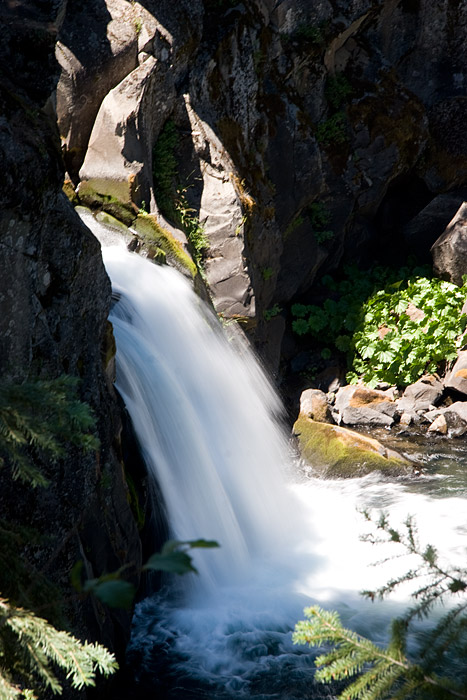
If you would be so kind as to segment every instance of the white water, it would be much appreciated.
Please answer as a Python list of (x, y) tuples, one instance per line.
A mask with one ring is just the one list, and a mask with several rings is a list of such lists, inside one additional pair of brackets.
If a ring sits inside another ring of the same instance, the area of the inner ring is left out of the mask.
[[(389, 508), (395, 525), (402, 522), (409, 513), (415, 515), (424, 538), (453, 557), (465, 557), (465, 499), (455, 495), (439, 498), (430, 493), (433, 481), (445, 482), (443, 473), (424, 479), (430, 489), (414, 488), (412, 480), (384, 481), (377, 476), (345, 481), (300, 480), (279, 425), (280, 404), (253, 356), (225, 338), (213, 317), (178, 274), (169, 269), (157, 267), (120, 249), (110, 248), (104, 251), (105, 264), (119, 297), (111, 316), (117, 343), (117, 384), (129, 411), (150, 472), (155, 475), (165, 498), (172, 537), (182, 540), (202, 538), (218, 540), (221, 549), (197, 552), (196, 563), (200, 576), (184, 577), (177, 593), (163, 593), (138, 605), (130, 654), (141, 664), (139, 674), (147, 690), (157, 684), (158, 662), (163, 649), (172, 665), (169, 698), (222, 698), (232, 692), (235, 696), (288, 699), (319, 696), (316, 688), (305, 695), (311, 673), (309, 655), (292, 646), (290, 630), (302, 614), (303, 607), (316, 601), (340, 609), (345, 623), (376, 639), (384, 639), (388, 618), (401, 607), (408, 594), (403, 590), (393, 602), (377, 607), (361, 601), (357, 591), (379, 585), (395, 574), (394, 561), (389, 568), (370, 564), (385, 553), (357, 540), (366, 527), (355, 507)], [(204, 684), (191, 696), (186, 689), (191, 678)]]

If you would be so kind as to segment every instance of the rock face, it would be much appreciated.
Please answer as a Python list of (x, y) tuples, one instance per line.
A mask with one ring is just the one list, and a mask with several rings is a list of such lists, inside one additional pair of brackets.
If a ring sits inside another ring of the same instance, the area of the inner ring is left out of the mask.
[[(278, 313), (297, 298), (310, 293), (317, 276), (333, 270), (346, 258), (370, 262), (389, 244), (390, 251), (407, 244), (423, 258), (447, 225), (446, 213), (467, 182), (465, 129), (467, 57), (464, 39), (467, 23), (467, 8), (448, 1), (393, 2), (382, 0), (344, 3), (250, 0), (244, 3), (207, 0), (172, 2), (110, 0), (86, 3), (69, 2), (59, 44), (59, 59), (63, 68), (57, 95), (58, 115), (67, 164), (76, 185), (79, 177), (94, 180), (105, 197), (120, 192), (138, 206), (144, 201), (157, 216), (158, 206), (151, 180), (152, 148), (169, 116), (177, 126), (180, 184), (189, 186), (190, 204), (204, 222), (211, 245), (205, 269), (216, 307), (225, 315), (243, 319), (264, 359), (276, 370), (285, 326)], [(434, 209), (428, 232), (421, 212), (427, 215)], [(131, 84), (139, 93), (129, 100)]]
[[(140, 542), (128, 500), (128, 491), (118, 450), (119, 416), (111, 385), (112, 336), (106, 321), (110, 300), (110, 285), (102, 263), (99, 244), (84, 226), (62, 191), (64, 173), (55, 121), (51, 117), (47, 102), (60, 73), (53, 57), (56, 34), (64, 15), (65, 3), (47, 1), (39, 6), (2, 6), (3, 41), (0, 50), (0, 151), (3, 157), (0, 175), (0, 309), (0, 370), (3, 377), (19, 380), (28, 377), (54, 378), (66, 372), (80, 378), (80, 397), (89, 403), (98, 419), (99, 453), (85, 456), (75, 451), (54, 466), (50, 488), (32, 490), (12, 481), (8, 470), (0, 470), (2, 516), (14, 521), (28, 513), (27, 524), (38, 528), (42, 535), (50, 538), (35, 566), (48, 566), (52, 578), (69, 596), (71, 567), (82, 559), (87, 577), (114, 570), (128, 560), (141, 561)], [(74, 631), (121, 650), (129, 630), (129, 616), (77, 601), (69, 611)], [(33, 60), (18, 47), (38, 47)]]

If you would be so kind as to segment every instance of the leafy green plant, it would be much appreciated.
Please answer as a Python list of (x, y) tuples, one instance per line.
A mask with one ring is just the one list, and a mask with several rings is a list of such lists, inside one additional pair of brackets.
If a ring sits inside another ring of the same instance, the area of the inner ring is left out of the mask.
[(347, 123), (346, 115), (342, 112), (337, 112), (326, 120), (319, 123), (316, 130), (316, 137), (318, 142), (324, 146), (341, 145), (348, 142)]
[[(74, 688), (94, 685), (97, 671), (109, 676), (117, 667), (114, 656), (102, 645), (83, 643), (67, 632), (58, 629), (45, 619), (18, 603), (17, 599), (26, 601), (28, 605), (44, 606), (44, 599), (48, 601), (47, 607), (55, 607), (57, 591), (42, 574), (24, 563), (18, 553), (26, 542), (30, 550), (39, 537), (35, 531), (1, 520), (0, 527), (2, 592), (0, 596), (0, 697), (8, 700), (21, 697), (32, 700), (45, 688), (55, 693), (62, 692), (62, 686), (55, 672), (54, 667), (64, 672)], [(66, 455), (72, 445), (86, 450), (97, 449), (98, 441), (92, 433), (95, 423), (90, 407), (77, 398), (78, 379), (67, 376), (52, 380), (34, 379), (22, 382), (4, 381), (0, 386), (0, 453), (3, 465), (9, 467), (13, 478), (33, 487), (46, 487), (49, 482), (38, 465), (39, 461), (54, 461)]]
[(189, 206), (186, 196), (187, 187), (177, 187), (177, 196), (174, 202), (174, 208), (178, 221), (185, 232), (193, 252), (193, 258), (198, 267), (201, 265), (204, 256), (209, 247), (209, 242), (205, 234), (203, 226), (201, 225), (194, 209)]
[[(132, 605), (136, 592), (135, 586), (123, 578), (123, 574), (135, 574), (135, 568), (132, 564), (128, 564), (116, 571), (82, 582), (81, 577), (83, 562), (78, 562), (75, 566), (72, 573), (72, 582), (76, 590), (80, 593), (93, 594), (103, 603), (111, 607), (128, 609)], [(153, 553), (139, 572), (154, 571), (170, 573), (181, 575), (189, 573), (198, 573), (188, 552), (196, 548), (215, 548), (220, 547), (216, 541), (199, 539), (186, 541), (169, 540), (165, 542), (160, 552)]]
[[(293, 304), (291, 308), (293, 318), (292, 329), (299, 335), (310, 334), (318, 342), (346, 354), (349, 370), (347, 381), (354, 382), (361, 378), (372, 387), (381, 381), (403, 386), (415, 381), (425, 372), (435, 372), (442, 363), (450, 361), (456, 357), (458, 347), (462, 344), (467, 320), (461, 311), (465, 298), (465, 288), (417, 274), (412, 275), (410, 268), (402, 268), (395, 272), (385, 268), (377, 267), (369, 271), (362, 271), (348, 266), (345, 279), (337, 283), (329, 276), (323, 277), (322, 283), (330, 296), (320, 305)], [(423, 268), (415, 268), (414, 273), (427, 273)]]
[(277, 303), (272, 306), (272, 307), (268, 309), (263, 312), (263, 316), (266, 321), (270, 321), (273, 318), (278, 315), (282, 312), (282, 308)]
[(412, 383), (424, 373), (435, 373), (440, 363), (454, 360), (464, 335), (467, 317), (461, 312), (467, 290), (438, 279), (428, 279), (424, 277), (415, 277), (408, 280), (406, 284), (399, 282), (387, 289), (376, 292), (362, 307), (363, 322), (353, 335), (354, 354), (350, 379), (355, 381), (355, 375), (359, 375), (370, 385), (383, 381), (402, 386)]
[[(383, 700), (389, 698), (467, 698), (467, 671), (464, 661), (467, 648), (467, 570), (442, 564), (435, 548), (431, 545), (422, 546), (413, 519), (408, 517), (402, 530), (393, 528), (386, 513), (382, 513), (377, 521), (373, 521), (369, 513), (363, 512), (366, 519), (375, 526), (375, 533), (362, 538), (373, 543), (394, 543), (398, 548), (397, 557), (408, 555), (418, 558), (418, 564), (413, 566), (404, 574), (390, 581), (376, 591), (364, 591), (363, 595), (371, 599), (384, 598), (402, 584), (419, 580), (419, 584), (412, 594), (413, 604), (402, 617), (393, 619), (389, 644), (384, 648), (342, 626), (337, 613), (314, 606), (305, 610), (306, 619), (297, 623), (293, 637), (295, 643), (321, 647), (330, 644), (332, 649), (321, 654), (315, 660), (317, 670), (315, 678), (325, 683), (337, 680), (346, 682), (345, 690), (338, 696), (340, 700)], [(418, 636), (417, 644), (410, 644), (411, 652), (407, 652), (409, 636), (413, 631), (413, 623), (417, 618), (426, 617), (445, 600), (450, 603), (453, 596), (455, 601), (436, 621), (428, 632)]]
[(262, 268), (261, 273), (262, 276), (265, 281), (268, 281), (274, 274), (274, 269), (270, 267), (265, 267), (267, 268)]

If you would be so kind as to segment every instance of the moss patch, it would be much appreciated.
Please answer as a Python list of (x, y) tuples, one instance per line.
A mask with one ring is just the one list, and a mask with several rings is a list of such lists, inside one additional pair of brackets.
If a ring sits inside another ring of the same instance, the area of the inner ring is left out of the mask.
[(387, 449), (377, 441), (342, 427), (313, 421), (305, 416), (300, 415), (294, 426), (293, 431), (298, 437), (301, 455), (306, 461), (323, 475), (332, 478), (345, 478), (361, 476), (376, 470), (382, 471), (393, 476), (411, 473), (411, 464), (396, 452)]
[(189, 272), (193, 279), (197, 274), (197, 269), (195, 264), (191, 258), (185, 251), (181, 242), (176, 239), (170, 232), (159, 224), (155, 216), (147, 214), (139, 214), (136, 219), (133, 226), (139, 235), (149, 244), (153, 243), (165, 253), (167, 257), (176, 267), (180, 267)]

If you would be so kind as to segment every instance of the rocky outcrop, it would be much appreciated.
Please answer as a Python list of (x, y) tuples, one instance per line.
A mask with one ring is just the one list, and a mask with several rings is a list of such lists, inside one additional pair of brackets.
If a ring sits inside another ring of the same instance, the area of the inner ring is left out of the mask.
[[(58, 134), (49, 99), (60, 73), (53, 57), (57, 31), (64, 16), (66, 3), (48, 2), (37, 5), (25, 4), (1, 6), (3, 34), (0, 50), (0, 150), (2, 157), (0, 176), (0, 274), (2, 281), (0, 293), (0, 370), (3, 377), (20, 381), (27, 377), (53, 378), (65, 373), (80, 378), (80, 397), (89, 403), (96, 416), (100, 448), (97, 453), (85, 455), (76, 450), (54, 465), (48, 465), (51, 487), (33, 490), (12, 481), (8, 469), (0, 472), (2, 518), (26, 524), (40, 531), (44, 544), (32, 567), (44, 568), (68, 598), (71, 589), (70, 572), (75, 562), (82, 560), (87, 577), (118, 569), (125, 561), (140, 561), (140, 541), (131, 510), (119, 448), (119, 415), (111, 385), (113, 338), (106, 321), (110, 300), (110, 285), (102, 263), (99, 244), (76, 214), (62, 191), (64, 173)], [(75, 600), (67, 609), (73, 629), (84, 637), (93, 638), (121, 651), (129, 631), (129, 613), (114, 613), (94, 603)], [(27, 564), (29, 548), (22, 553)]]
[(466, 262), (467, 250), (467, 203), (464, 202), (459, 208), (455, 215), (446, 228), (446, 229), (433, 245), (432, 252), (434, 267), (434, 273), (441, 278), (461, 286), (463, 283), (462, 275), (467, 274), (467, 266)]

